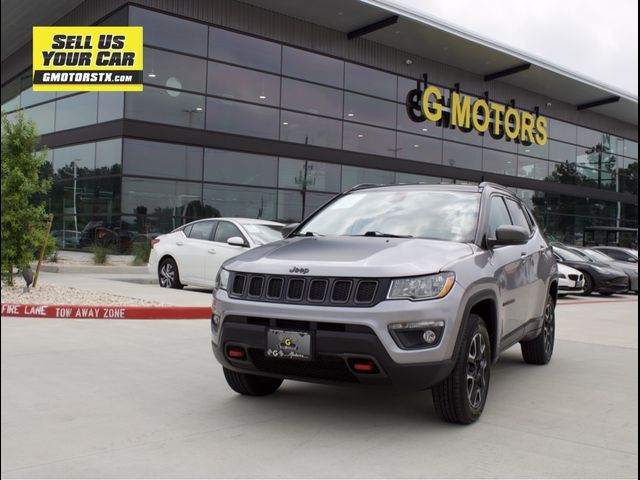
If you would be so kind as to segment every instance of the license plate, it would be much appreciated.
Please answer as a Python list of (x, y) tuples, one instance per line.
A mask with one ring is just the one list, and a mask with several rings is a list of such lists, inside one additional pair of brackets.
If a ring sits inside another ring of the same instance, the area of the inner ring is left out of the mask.
[(311, 351), (311, 332), (277, 330), (269, 329), (267, 333), (267, 347), (265, 352), (266, 356), (285, 359), (308, 360), (312, 358)]

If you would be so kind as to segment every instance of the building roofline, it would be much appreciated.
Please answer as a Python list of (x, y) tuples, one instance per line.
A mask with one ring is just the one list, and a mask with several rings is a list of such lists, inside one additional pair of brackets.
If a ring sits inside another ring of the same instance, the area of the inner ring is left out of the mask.
[(617, 95), (638, 104), (638, 96), (627, 91), (592, 78), (588, 76), (571, 70), (540, 58), (532, 54), (505, 45), (460, 27), (440, 18), (430, 16), (391, 2), (380, 0), (359, 0), (360, 2), (377, 7), (446, 32), (517, 58), (563, 76), (587, 85), (604, 90), (613, 95)]

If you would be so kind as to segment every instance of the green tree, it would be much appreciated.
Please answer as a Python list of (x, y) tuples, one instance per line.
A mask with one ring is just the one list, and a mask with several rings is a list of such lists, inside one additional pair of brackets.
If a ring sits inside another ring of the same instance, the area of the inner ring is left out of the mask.
[(3, 113), (2, 118), (1, 161), (1, 267), (2, 275), (6, 277), (9, 284), (13, 284), (13, 268), (25, 269), (31, 261), (33, 261), (45, 234), (47, 218), (45, 200), (51, 185), (51, 178), (42, 178), (41, 173), (46, 162), (46, 151), (37, 151), (39, 137), (34, 121), (25, 118), (20, 111), (11, 122)]

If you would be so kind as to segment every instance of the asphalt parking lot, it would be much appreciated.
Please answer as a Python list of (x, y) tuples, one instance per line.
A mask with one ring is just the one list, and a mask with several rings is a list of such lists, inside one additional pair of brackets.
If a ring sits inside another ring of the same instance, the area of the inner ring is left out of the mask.
[(448, 425), (435, 418), (430, 392), (408, 393), (385, 389), (344, 388), (288, 382), (275, 394), (264, 398), (239, 397), (228, 388), (210, 350), (208, 321), (126, 321), (2, 318), (1, 474), (3, 478), (78, 477), (493, 477), (638, 477), (638, 296), (617, 296), (607, 299), (595, 295), (585, 304), (583, 296), (562, 300), (558, 308), (556, 352), (551, 364), (543, 368), (523, 364), (518, 347), (508, 350), (493, 369), (488, 402), (481, 420), (470, 427)]

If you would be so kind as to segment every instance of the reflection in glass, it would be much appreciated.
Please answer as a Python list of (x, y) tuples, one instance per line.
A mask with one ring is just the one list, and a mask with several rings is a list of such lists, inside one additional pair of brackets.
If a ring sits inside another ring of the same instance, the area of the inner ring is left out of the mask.
[(306, 192), (304, 199), (304, 208), (303, 217), (307, 218), (314, 212), (330, 200), (335, 197), (335, 194), (331, 194), (310, 192)]
[(552, 140), (548, 140), (549, 148), (549, 159), (553, 161), (560, 162), (564, 162), (566, 161), (576, 163), (576, 155), (577, 153), (576, 146), (562, 142)]
[(482, 149), (475, 147), (452, 142), (446, 142), (445, 140), (443, 150), (443, 165), (448, 166), (478, 170), (482, 170)]
[(21, 90), (20, 83), (20, 78), (16, 78), (4, 86), (3, 86), (1, 90), (1, 96), (2, 112), (9, 112), (18, 109), (20, 106), (20, 94)]
[(506, 175), (510, 175), (515, 176), (517, 172), (517, 158), (515, 154), (487, 149), (483, 149), (482, 170), (486, 172), (491, 172)]
[(538, 180), (544, 180), (549, 174), (549, 161), (523, 156), (518, 156), (518, 171), (517, 176)]
[(332, 148), (340, 148), (342, 143), (342, 121), (296, 113), (282, 110), (281, 115), (280, 139), (285, 141)]
[(376, 96), (393, 100), (396, 98), (397, 90), (397, 76), (386, 72), (346, 62), (345, 67), (345, 89), (357, 92)]
[(75, 178), (85, 176), (90, 176), (95, 174), (95, 155), (96, 143), (88, 143), (84, 144), (58, 148), (53, 150), (53, 169), (54, 175), (58, 178)]
[(529, 145), (518, 144), (518, 154), (530, 156), (540, 158), (547, 159), (549, 155), (549, 141), (544, 145), (539, 145), (534, 143)]
[(204, 180), (208, 182), (227, 183), (244, 185), (267, 186), (275, 187), (277, 183), (277, 157), (224, 150), (210, 149), (205, 149), (204, 164)]
[(212, 98), (207, 98), (207, 119), (206, 126), (207, 130), (211, 130), (258, 137), (278, 139), (278, 131), (279, 111), (274, 108), (260, 106), (231, 101)]
[(341, 118), (343, 106), (343, 92), (340, 90), (291, 79), (286, 78), (282, 78), (282, 107), (287, 109), (298, 110), (313, 114)]
[(78, 95), (62, 99), (57, 101), (55, 126), (57, 131), (59, 131), (97, 123), (97, 108), (98, 92), (89, 92)]
[(199, 147), (131, 139), (124, 139), (124, 173), (131, 175), (146, 175), (198, 181), (202, 180), (202, 161), (203, 149)]
[(240, 187), (209, 184), (204, 184), (203, 193), (203, 199), (206, 211), (213, 211), (213, 216), (254, 218), (258, 218), (268, 220), (272, 220), (276, 214), (276, 191), (271, 189), (261, 189), (244, 186)]
[(283, 49), (283, 58), (282, 73), (285, 75), (311, 81), (322, 84), (338, 87), (343, 87), (343, 82), (344, 62), (336, 59), (302, 50), (284, 46)]
[(204, 96), (147, 86), (140, 92), (129, 92), (126, 97), (125, 114), (127, 118), (157, 122), (194, 128), (204, 128)]
[(300, 222), (302, 219), (302, 202), (303, 192), (299, 191), (278, 190), (277, 221), (287, 224), (289, 223)]
[(124, 92), (98, 92), (98, 123), (119, 119), (122, 119), (124, 114)]
[(143, 79), (144, 83), (152, 84), (164, 87), (168, 87), (204, 93), (205, 89), (206, 69), (206, 62), (203, 60), (174, 53), (167, 52), (151, 48), (144, 48), (144, 66)]
[(396, 151), (395, 138), (396, 136), (395, 131), (387, 130), (348, 122), (344, 122), (343, 147), (345, 150), (349, 150), (394, 157)]
[(420, 122), (415, 122), (410, 119), (407, 114), (405, 104), (397, 104), (397, 129), (415, 134), (429, 136), (437, 138), (442, 138), (443, 132), (442, 126), (439, 126), (434, 123), (428, 121)]
[(213, 62), (209, 62), (209, 67), (207, 89), (208, 94), (220, 96), (235, 100), (242, 100), (261, 104), (277, 106), (280, 104), (280, 78), (277, 76)]
[(96, 158), (95, 175), (108, 175), (121, 173), (122, 169), (121, 163), (122, 145), (122, 141), (121, 137), (116, 139), (96, 142)]
[(142, 179), (128, 177), (124, 177), (122, 181), (122, 212), (135, 215), (142, 219), (147, 215), (164, 217), (168, 218), (172, 229), (196, 219), (214, 216), (212, 211), (204, 208), (201, 199), (202, 183), (150, 179), (146, 178)]
[(442, 140), (432, 138), (406, 134), (398, 131), (397, 138), (397, 157), (424, 162), (442, 164), (442, 152), (443, 144)]
[(391, 184), (395, 183), (395, 173), (391, 171), (372, 169), (349, 166), (342, 166), (342, 191), (347, 190), (359, 184), (367, 183), (380, 184)]
[(209, 39), (209, 57), (214, 59), (276, 73), (280, 73), (281, 51), (281, 46), (276, 43), (241, 34), (218, 28), (211, 27)]
[(206, 56), (207, 52), (207, 26), (200, 23), (194, 22), (144, 9), (135, 7), (130, 7), (129, 25), (134, 26), (140, 25), (144, 27), (144, 45), (153, 45), (173, 50), (185, 52), (193, 55)]
[(575, 144), (577, 139), (577, 126), (551, 118), (549, 118), (549, 134), (550, 138), (561, 140), (566, 142)]
[(326, 163), (285, 158), (281, 157), (279, 161), (278, 178), (278, 186), (282, 188), (293, 188), (303, 190), (309, 190), (335, 192), (340, 192), (340, 184), (341, 166), (336, 164), (330, 164)]
[(55, 117), (55, 110), (56, 102), (51, 102), (45, 104), (33, 107), (23, 110), (24, 113), (24, 117), (33, 120), (36, 125), (39, 134), (46, 134), (54, 131)]
[(348, 92), (345, 92), (344, 103), (344, 119), (351, 121), (371, 124), (391, 128), (395, 128), (396, 124), (396, 104), (388, 101), (373, 98)]

